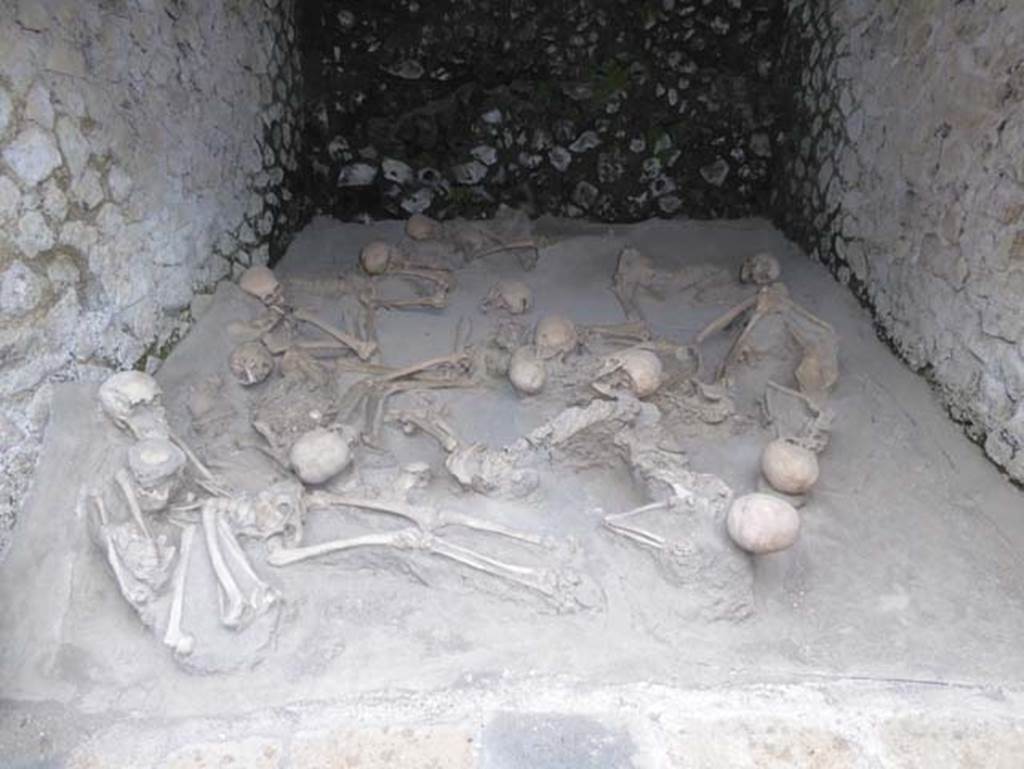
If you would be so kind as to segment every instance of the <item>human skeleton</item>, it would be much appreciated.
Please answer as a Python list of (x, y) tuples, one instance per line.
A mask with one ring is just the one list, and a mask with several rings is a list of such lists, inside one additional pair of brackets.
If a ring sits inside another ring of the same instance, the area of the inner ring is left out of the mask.
[[(368, 548), (423, 554), (526, 590), (564, 611), (593, 607), (597, 591), (584, 574), (557, 560), (552, 538), (423, 501), (430, 470), (425, 463), (408, 464), (386, 493), (301, 483), (289, 467), (286, 448), (308, 429), (347, 430), (347, 440), (375, 450), (384, 424), (396, 425), (404, 434), (425, 433), (437, 442), (452, 480), (468, 492), (505, 499), (540, 494), (540, 468), (573, 453), (582, 436), (626, 464), (651, 499), (633, 510), (599, 515), (602, 528), (621, 540), (643, 547), (685, 580), (711, 574), (709, 592), (734, 579), (749, 579), (750, 563), (724, 540), (723, 516), (733, 491), (715, 476), (691, 472), (684, 457), (662, 447), (659, 407), (639, 399), (689, 384), (712, 405), (726, 400), (724, 380), (741, 359), (752, 331), (765, 316), (781, 315), (804, 353), (795, 374), (799, 391), (770, 382), (763, 403), (779, 434), (819, 452), (827, 443), (831, 414), (822, 404), (838, 375), (833, 327), (796, 304), (782, 283), (773, 281), (702, 329), (692, 348), (655, 338), (640, 312), (637, 295), (656, 288), (658, 274), (649, 260), (633, 248), (622, 251), (613, 286), (627, 317), (627, 323), (577, 327), (565, 318), (567, 343), (544, 353), (557, 365), (589, 376), (591, 400), (569, 406), (511, 444), (497, 448), (462, 440), (444, 413), (421, 395), (431, 390), (482, 386), (491, 370), (490, 354), (505, 355), (524, 341), (525, 327), (502, 322), (490, 343), (472, 344), (469, 322), (459, 319), (451, 352), (397, 368), (372, 361), (378, 349), (373, 330), (374, 309), (443, 308), (454, 283), (451, 272), (415, 265), (397, 251), (369, 278), (353, 276), (341, 281), (364, 309), (360, 334), (339, 330), (305, 309), (288, 307), (274, 274), (262, 267), (243, 280), (243, 288), (264, 303), (268, 312), (248, 329), (280, 362), (280, 375), (266, 384), (259, 357), (236, 356), (231, 369), (244, 385), (262, 387), (251, 422), (267, 445), (258, 447), (276, 461), (279, 478), (254, 491), (239, 491), (214, 473), (168, 425), (156, 380), (137, 371), (113, 375), (99, 390), (102, 411), (133, 441), (136, 460), (114, 473), (114, 485), (128, 512), (115, 521), (100, 489), (88, 494), (98, 541), (122, 594), (149, 626), (162, 627), (163, 642), (179, 656), (189, 656), (202, 641), (186, 628), (188, 578), (200, 540), (216, 585), (219, 624), (237, 633), (281, 606), (284, 597), (250, 560), (244, 542), (264, 543), (265, 565), (277, 569)], [(354, 511), (393, 525), (343, 537), (306, 542), (306, 516), (346, 515)], [(700, 345), (742, 317), (747, 317), (711, 383), (700, 380)], [(412, 300), (382, 300), (377, 281), (389, 277), (426, 281), (435, 291)], [(536, 249), (536, 242), (492, 242), (471, 227), (461, 233), (465, 253), (479, 255), (490, 249)], [(334, 371), (363, 376), (340, 394), (316, 356), (340, 353)], [(539, 564), (518, 562), (487, 545), (510, 544)], [(296, 337), (299, 324), (313, 325), (331, 339), (313, 342)], [(420, 392), (420, 402), (391, 409), (391, 396)], [(675, 534), (646, 520), (665, 512), (677, 523)], [(143, 444), (167, 457), (149, 466), (139, 460)], [(802, 419), (785, 418), (782, 404), (804, 408)], [(452, 535), (458, 531), (471, 533), (478, 545), (467, 546)], [(166, 616), (156, 616), (160, 598), (170, 595)], [(594, 355), (593, 347), (612, 344), (618, 349)], [(526, 299), (509, 310), (528, 310)], [(295, 386), (313, 400), (296, 398)], [(736, 611), (749, 609), (743, 598)]]

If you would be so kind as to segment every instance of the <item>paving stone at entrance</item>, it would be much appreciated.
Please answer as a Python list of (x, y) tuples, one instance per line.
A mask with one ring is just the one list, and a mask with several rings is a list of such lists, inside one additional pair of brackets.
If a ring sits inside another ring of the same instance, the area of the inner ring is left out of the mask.
[(481, 769), (615, 769), (636, 767), (633, 759), (636, 749), (626, 729), (606, 725), (595, 719), (575, 715), (500, 713), (484, 728)]

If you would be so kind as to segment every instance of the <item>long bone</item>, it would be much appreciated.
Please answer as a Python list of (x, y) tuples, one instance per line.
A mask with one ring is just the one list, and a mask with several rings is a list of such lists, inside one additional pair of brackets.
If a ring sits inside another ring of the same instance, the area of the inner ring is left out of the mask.
[(398, 424), (404, 429), (419, 430), (429, 435), (435, 439), (446, 453), (451, 453), (459, 447), (459, 441), (453, 429), (444, 419), (426, 410), (417, 411), (409, 410), (398, 410), (391, 413), (390, 420)]
[[(363, 371), (377, 376), (377, 378), (364, 380), (355, 384), (349, 391), (360, 388), (365, 390), (412, 377), (429, 369), (446, 365), (457, 365), (467, 362), (472, 358), (468, 352), (457, 352), (424, 360), (399, 368), (388, 367), (377, 364), (360, 364), (356, 366), (349, 364), (342, 367), (347, 371)], [(416, 380), (417, 384), (424, 380)]]
[(555, 597), (556, 591), (551, 583), (555, 581), (547, 570), (512, 564), (489, 557), (472, 550), (431, 535), (427, 549), (434, 554), (451, 560), (481, 572), (514, 582), (524, 587), (537, 591), (550, 598)]
[(333, 326), (317, 318), (306, 310), (296, 308), (291, 315), (297, 320), (314, 326), (348, 347), (362, 360), (368, 360), (378, 348), (376, 342), (358, 339), (352, 335)]
[(453, 511), (447, 511), (415, 506), (395, 501), (383, 501), (361, 497), (334, 494), (327, 492), (317, 491), (307, 495), (307, 508), (341, 507), (354, 507), (399, 517), (414, 523), (422, 530), (430, 531), (451, 526), (456, 526), (493, 534), (539, 546), (543, 545), (543, 540), (538, 536), (505, 527), (502, 525)]
[(491, 255), (508, 251), (519, 251), (526, 250), (533, 251), (532, 258), (525, 259), (518, 257), (521, 266), (526, 270), (532, 270), (540, 256), (540, 248), (535, 240), (527, 238), (498, 243), (467, 255), (466, 260), (473, 261)]
[[(776, 438), (786, 438), (794, 440), (800, 445), (817, 453), (822, 452), (829, 442), (829, 434), (834, 418), (834, 413), (821, 405), (805, 394), (769, 380), (766, 384), (764, 396), (764, 409), (773, 426)], [(811, 414), (798, 429), (784, 432), (773, 393), (794, 398), (804, 406)]]
[(393, 371), (382, 377), (380, 381), (383, 383), (406, 378), (431, 368), (446, 365), (458, 365), (470, 361), (471, 357), (467, 351), (458, 351), (446, 355), (429, 358)]
[(299, 547), (279, 547), (268, 552), (267, 561), (272, 566), (284, 566), (338, 552), (365, 547), (391, 547), (401, 549), (413, 549), (419, 547), (418, 542), (424, 534), (419, 528), (411, 527), (390, 532), (370, 534)]
[(337, 410), (337, 421), (347, 424), (352, 424), (356, 421), (361, 421), (364, 439), (372, 442), (379, 433), (387, 400), (393, 395), (412, 390), (446, 389), (464, 387), (472, 387), (477, 384), (474, 380), (465, 377), (456, 379), (418, 379), (384, 382), (372, 379), (361, 380), (350, 387), (342, 398)]
[(448, 365), (456, 365), (472, 362), (470, 353), (463, 351), (428, 359), (397, 369), (389, 369), (379, 377), (363, 380), (350, 387), (338, 407), (339, 419), (344, 422), (349, 421), (359, 409), (363, 409), (364, 433), (372, 441), (378, 434), (387, 400), (393, 395), (406, 390), (460, 387), (473, 386), (472, 378), (463, 377), (452, 379), (409, 379), (432, 368)]
[(283, 566), (348, 550), (365, 547), (388, 547), (405, 550), (422, 550), (461, 564), (470, 568), (493, 576), (511, 581), (550, 597), (556, 595), (546, 571), (508, 563), (482, 555), (472, 550), (444, 540), (419, 528), (406, 528), (390, 532), (371, 534), (335, 540), (309, 546), (290, 548), (279, 548), (268, 553), (268, 563), (275, 566)]
[(277, 602), (280, 597), (277, 591), (260, 578), (255, 572), (249, 560), (237, 539), (230, 525), (223, 515), (217, 516), (218, 533), (226, 556), (232, 564), (252, 586), (246, 599), (247, 604), (259, 615), (263, 613)]
[(225, 561), (220, 545), (219, 522), (221, 500), (211, 499), (204, 502), (201, 508), (201, 516), (208, 553), (219, 587), (221, 621), (226, 627), (235, 628), (241, 624), (246, 602), (236, 581)]
[(361, 321), (363, 338), (370, 341), (377, 342), (376, 319), (376, 309), (373, 303), (372, 288), (355, 289), (356, 298), (363, 310)]
[(351, 352), (351, 348), (335, 340), (307, 341), (295, 341), (290, 339), (271, 336), (263, 336), (262, 341), (270, 353), (275, 356), (283, 354), (291, 349), (298, 349), (316, 355), (328, 356), (338, 353), (346, 353)]
[(182, 450), (186, 457), (192, 464), (209, 486), (218, 489), (212, 493), (222, 495), (227, 495), (225, 491), (219, 487), (219, 483), (216, 477), (210, 470), (198, 457), (186, 442), (172, 431), (169, 435), (170, 440)]
[(116, 482), (125, 497), (129, 507), (132, 517), (150, 543), (154, 541), (152, 534), (144, 518), (142, 510), (134, 491), (131, 480), (127, 472), (122, 467), (115, 475)]
[[(419, 308), (442, 309), (448, 305), (448, 296), (455, 285), (454, 275), (449, 270), (404, 264), (394, 265), (390, 264), (381, 274), (371, 277), (367, 289), (359, 299), (372, 310), (378, 307), (389, 309), (406, 309)], [(375, 283), (381, 278), (395, 277), (407, 280), (418, 285), (426, 283), (433, 286), (433, 292), (428, 295), (405, 299), (384, 299), (377, 296)]]
[(371, 436), (378, 436), (386, 407), (387, 400), (393, 395), (406, 391), (422, 389), (446, 389), (475, 386), (476, 382), (468, 378), (463, 379), (439, 380), (430, 381), (418, 380), (395, 382), (386, 385), (378, 395), (370, 398), (370, 416)]
[(195, 643), (195, 637), (185, 632), (182, 627), (186, 583), (195, 533), (196, 525), (192, 524), (184, 527), (181, 534), (178, 561), (176, 565), (173, 577), (173, 591), (172, 602), (166, 630), (163, 639), (163, 643), (168, 646), (179, 656), (187, 656), (193, 651)]
[(650, 340), (652, 335), (649, 327), (646, 322), (639, 321), (616, 324), (599, 324), (579, 327), (579, 333), (585, 342), (594, 336), (615, 341), (620, 340), (638, 343), (642, 343)]
[(745, 300), (731, 308), (707, 325), (697, 336), (695, 340), (698, 345), (714, 334), (726, 328), (744, 313), (752, 308), (756, 305), (758, 297), (756, 295)]
[(625, 512), (607, 515), (603, 517), (602, 524), (611, 531), (643, 545), (657, 549), (664, 549), (666, 545), (666, 539), (646, 530), (632, 525), (628, 525), (623, 522), (649, 512), (669, 509), (674, 505), (671, 499), (647, 504)]
[(373, 363), (338, 362), (338, 369), (348, 372), (366, 373), (380, 377), (378, 380), (367, 382), (371, 384), (377, 384), (410, 377), (432, 368), (445, 365), (454, 365), (469, 359), (471, 354), (464, 352), (458, 352), (424, 360), (399, 368)]
[(737, 356), (758, 323), (764, 318), (773, 314), (782, 314), (790, 312), (812, 324), (820, 330), (834, 337), (836, 332), (831, 325), (811, 313), (792, 300), (784, 284), (774, 283), (758, 290), (757, 294), (738, 304), (710, 323), (696, 336), (696, 344), (700, 345), (709, 337), (728, 326), (747, 311), (752, 311), (741, 332), (732, 342), (719, 368), (717, 378), (722, 378)]

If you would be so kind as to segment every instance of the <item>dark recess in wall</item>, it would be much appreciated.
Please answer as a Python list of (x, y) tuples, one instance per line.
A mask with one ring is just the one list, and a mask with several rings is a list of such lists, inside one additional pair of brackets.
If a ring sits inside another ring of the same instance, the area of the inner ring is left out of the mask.
[(523, 0), (326, 0), (300, 3), (298, 19), (305, 85), (304, 130), (307, 195), (316, 209), (348, 220), (362, 216), (403, 217), (420, 210), (436, 217), (489, 215), (501, 202), (528, 207), (530, 211), (621, 222), (655, 216), (734, 217), (768, 212), (773, 150), (781, 122), (773, 85), (784, 16), (782, 0), (656, 0), (539, 1)]

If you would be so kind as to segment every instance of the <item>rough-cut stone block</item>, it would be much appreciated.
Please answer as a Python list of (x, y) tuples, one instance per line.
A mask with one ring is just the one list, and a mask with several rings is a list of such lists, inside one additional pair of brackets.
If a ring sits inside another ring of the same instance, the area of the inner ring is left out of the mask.
[(561, 769), (566, 766), (575, 769), (623, 769), (634, 766), (633, 757), (636, 749), (627, 731), (620, 727), (612, 727), (588, 717), (563, 714), (527, 714), (510, 712), (497, 715), (485, 728), (483, 736), (481, 768), (486, 769)]
[(389, 728), (300, 733), (293, 738), (289, 753), (290, 766), (306, 769), (391, 769), (396, 766), (405, 769), (471, 769), (477, 765), (473, 735), (466, 729), (453, 726), (431, 726), (429, 727)]
[(13, 109), (12, 101), (7, 90), (0, 85), (0, 138), (2, 138), (8, 127)]
[(90, 150), (88, 143), (82, 133), (76, 120), (68, 117), (62, 117), (57, 120), (56, 131), (59, 142), (72, 177), (77, 177), (84, 169), (89, 158)]
[(48, 89), (40, 83), (36, 83), (29, 91), (25, 99), (24, 115), (27, 119), (36, 123), (48, 131), (52, 130), (55, 114)]
[(45, 280), (36, 274), (21, 261), (15, 261), (0, 275), (0, 315), (8, 317), (19, 317), (28, 313), (35, 309), (42, 300), (45, 289)]
[(30, 259), (34, 258), (40, 253), (48, 250), (54, 246), (56, 239), (54, 234), (47, 224), (45, 217), (38, 211), (32, 210), (25, 213), (18, 221), (17, 229), (14, 236), (15, 242), (24, 256)]
[(0, 223), (11, 223), (16, 219), (21, 197), (20, 191), (15, 183), (6, 176), (0, 176)]
[(61, 165), (62, 161), (56, 142), (51, 134), (37, 126), (29, 126), (20, 133), (3, 152), (3, 158), (22, 182), (32, 186), (44, 180)]
[(907, 717), (893, 722), (882, 734), (884, 748), (883, 765), (900, 767), (900, 769), (935, 769), (939, 767), (955, 767), (959, 769), (1016, 769), (1021, 766), (1024, 755), (1024, 721), (966, 723), (957, 720), (939, 721)]
[(861, 747), (844, 736), (828, 730), (789, 721), (737, 717), (719, 720), (694, 720), (675, 727), (666, 737), (666, 748), (670, 765), (675, 769), (788, 769), (866, 769), (869, 765)]
[(276, 741), (258, 738), (251, 738), (246, 740), (217, 743), (204, 743), (188, 746), (175, 751), (158, 764), (159, 769), (224, 769), (231, 767), (238, 769), (277, 769), (283, 766), (281, 745)]

